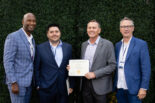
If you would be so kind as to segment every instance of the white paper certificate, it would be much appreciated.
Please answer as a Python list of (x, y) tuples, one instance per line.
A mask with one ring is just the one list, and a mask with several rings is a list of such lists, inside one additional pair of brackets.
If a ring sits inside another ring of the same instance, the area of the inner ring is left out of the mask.
[(80, 60), (69, 60), (70, 69), (69, 72), (69, 76), (83, 76), (87, 73), (89, 72), (89, 61), (88, 60), (84, 60), (78, 59)]

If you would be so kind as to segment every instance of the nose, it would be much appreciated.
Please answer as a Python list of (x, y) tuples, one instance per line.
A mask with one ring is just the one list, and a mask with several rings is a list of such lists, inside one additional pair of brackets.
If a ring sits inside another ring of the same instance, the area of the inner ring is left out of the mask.
[(89, 28), (90, 31), (93, 31), (93, 28)]
[(53, 34), (55, 36), (57, 36), (57, 32), (54, 31)]
[(130, 28), (128, 27), (123, 28), (126, 30), (127, 30)]
[(31, 26), (32, 25), (36, 25), (36, 22), (32, 20), (33, 21), (30, 21)]

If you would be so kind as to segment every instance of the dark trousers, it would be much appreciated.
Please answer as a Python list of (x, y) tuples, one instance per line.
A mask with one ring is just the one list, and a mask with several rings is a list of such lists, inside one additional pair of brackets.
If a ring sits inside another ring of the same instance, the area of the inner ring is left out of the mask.
[(58, 88), (49, 87), (51, 88), (41, 89), (39, 91), (40, 103), (68, 103), (68, 97), (67, 92), (65, 96), (65, 94), (61, 94), (57, 89)]
[(106, 95), (100, 95), (96, 94), (94, 90), (92, 85), (92, 81), (90, 80), (86, 80), (86, 78), (83, 82), (83, 94), (82, 92), (83, 96), (83, 102), (86, 103), (106, 103)]
[(137, 94), (134, 95), (129, 93), (128, 90), (118, 89), (116, 95), (118, 103), (142, 103), (141, 100), (138, 99)]

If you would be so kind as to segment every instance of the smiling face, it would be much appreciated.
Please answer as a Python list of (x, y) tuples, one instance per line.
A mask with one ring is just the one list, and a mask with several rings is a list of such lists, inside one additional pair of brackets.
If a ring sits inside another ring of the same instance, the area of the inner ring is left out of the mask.
[(50, 27), (47, 32), (47, 36), (49, 40), (53, 43), (55, 43), (59, 42), (61, 35), (61, 33), (58, 27)]
[(134, 26), (133, 22), (129, 20), (124, 20), (120, 22), (120, 31), (124, 39), (125, 38), (131, 38), (133, 36)]
[(31, 13), (27, 13), (29, 14), (25, 14), (23, 18), (22, 25), (23, 23), (23, 28), (28, 35), (32, 33), (33, 32), (36, 25), (36, 19), (34, 15)]
[(100, 28), (98, 23), (96, 22), (89, 22), (87, 25), (87, 33), (89, 37), (89, 38), (96, 39), (100, 33), (101, 32), (101, 28)]

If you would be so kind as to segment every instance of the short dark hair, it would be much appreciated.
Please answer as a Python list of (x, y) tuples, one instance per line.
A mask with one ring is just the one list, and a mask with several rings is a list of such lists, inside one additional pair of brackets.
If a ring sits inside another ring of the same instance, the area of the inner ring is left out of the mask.
[(46, 29), (46, 34), (48, 32), (49, 28), (53, 27), (57, 27), (60, 31), (60, 26), (57, 24), (49, 24)]
[(87, 24), (91, 22), (96, 22), (98, 25), (100, 29), (101, 27), (101, 26), (99, 22), (95, 19), (91, 19), (93, 20), (90, 20)]

